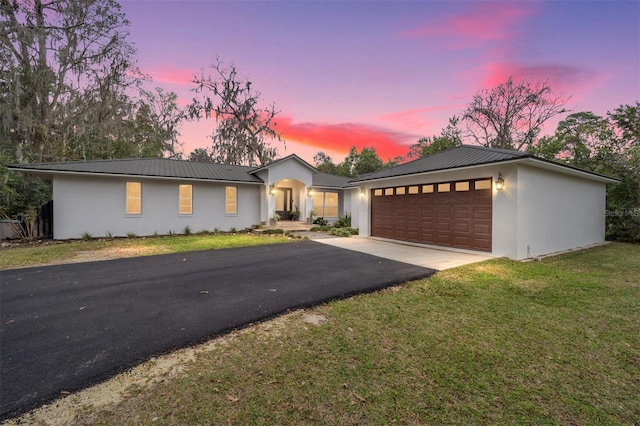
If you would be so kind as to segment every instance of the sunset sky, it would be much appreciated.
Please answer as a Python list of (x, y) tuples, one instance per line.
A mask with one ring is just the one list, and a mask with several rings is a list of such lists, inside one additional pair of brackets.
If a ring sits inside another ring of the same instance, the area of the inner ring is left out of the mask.
[[(208, 68), (217, 54), (232, 64), (261, 92), (264, 102), (275, 102), (280, 111), (277, 128), (286, 140), (286, 149), (279, 148), (280, 157), (295, 153), (311, 163), (313, 155), (321, 150), (340, 163), (351, 145), (373, 147), (384, 160), (403, 154), (421, 137), (439, 134), (451, 116), (460, 113), (479, 89), (494, 87), (511, 76), (532, 81), (547, 80), (556, 94), (573, 97), (568, 106), (572, 111), (591, 111), (600, 116), (620, 105), (640, 101), (640, 1), (454, 1), (250, 2), (121, 0), (123, 10), (131, 23), (130, 39), (137, 47), (140, 68), (154, 79), (152, 85), (176, 92), (182, 107), (192, 101), (192, 76)], [(183, 124), (180, 129), (185, 155), (198, 147), (208, 147), (215, 123), (210, 120)], [(550, 134), (555, 129), (556, 119), (545, 131)]]

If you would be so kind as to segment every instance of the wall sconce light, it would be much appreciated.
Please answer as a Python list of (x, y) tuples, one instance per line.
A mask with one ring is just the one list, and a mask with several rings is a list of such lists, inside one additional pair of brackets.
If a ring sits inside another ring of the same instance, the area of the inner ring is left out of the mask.
[(359, 191), (359, 196), (362, 198), (366, 197), (365, 196), (365, 189), (361, 187), (357, 190)]
[(310, 197), (314, 195), (314, 191), (312, 187), (309, 187), (307, 191), (307, 196)]
[(273, 185), (270, 185), (269, 193), (272, 195), (275, 195), (276, 194), (276, 190), (275, 185), (271, 184)]
[(505, 185), (505, 182), (502, 175), (502, 172), (498, 172), (498, 177), (495, 183), (496, 189), (497, 190), (503, 190)]

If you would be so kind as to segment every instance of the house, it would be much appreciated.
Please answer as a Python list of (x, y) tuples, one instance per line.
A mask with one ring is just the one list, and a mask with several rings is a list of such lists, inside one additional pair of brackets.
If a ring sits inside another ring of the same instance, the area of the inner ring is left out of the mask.
[(111, 235), (115, 236), (181, 233), (188, 227), (191, 231), (243, 229), (268, 221), (276, 211), (282, 219), (307, 218), (312, 209), (330, 221), (351, 213), (353, 227), (360, 229), (360, 235), (449, 248), (476, 251), (517, 259), (526, 259), (604, 242), (606, 184), (617, 182), (611, 178), (539, 158), (527, 153), (466, 145), (354, 179), (322, 173), (294, 154), (259, 168), (161, 159), (133, 159), (13, 165), (9, 169), (53, 178), (54, 239), (79, 238), (85, 233), (95, 236)]

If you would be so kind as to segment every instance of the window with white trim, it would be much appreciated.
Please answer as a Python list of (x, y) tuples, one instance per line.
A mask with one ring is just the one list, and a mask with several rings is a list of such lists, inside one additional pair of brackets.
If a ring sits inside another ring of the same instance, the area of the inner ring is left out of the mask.
[(142, 213), (141, 209), (142, 205), (141, 182), (126, 182), (126, 215), (141, 215)]
[(192, 215), (192, 185), (179, 185), (179, 215)]
[(313, 195), (313, 207), (317, 212), (319, 217), (330, 218), (338, 218), (338, 199), (339, 197), (337, 192), (329, 192), (315, 191)]
[(229, 216), (237, 215), (237, 187), (233, 186), (227, 186), (225, 190), (225, 214)]

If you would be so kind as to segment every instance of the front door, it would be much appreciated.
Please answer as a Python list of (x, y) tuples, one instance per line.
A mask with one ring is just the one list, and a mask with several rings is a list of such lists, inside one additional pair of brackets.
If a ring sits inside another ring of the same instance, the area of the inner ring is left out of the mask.
[(276, 187), (276, 211), (282, 220), (291, 220), (291, 215), (293, 208), (292, 188)]

